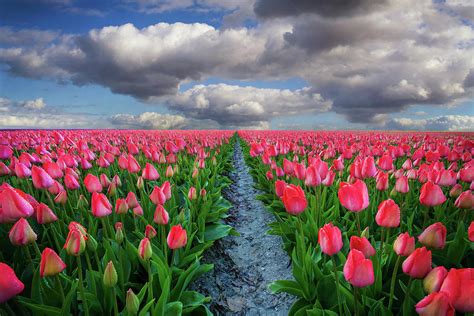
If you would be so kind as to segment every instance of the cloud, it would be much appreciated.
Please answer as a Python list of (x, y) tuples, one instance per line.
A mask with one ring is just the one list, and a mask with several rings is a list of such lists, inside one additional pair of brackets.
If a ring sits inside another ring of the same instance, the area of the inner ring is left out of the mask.
[(312, 13), (324, 16), (329, 16), (333, 17), (350, 15), (367, 12), (369, 10), (381, 7), (386, 1), (382, 0), (334, 0), (330, 1), (324, 0), (258, 0), (255, 4), (254, 9), (256, 14), (261, 17), (269, 18), (295, 16)]
[[(342, 1), (294, 1), (288, 15), (276, 14), (289, 2), (275, 0), (273, 11), (265, 15), (258, 8), (268, 8), (269, 1), (260, 0), (255, 5), (255, 11), (264, 17), (256, 27), (229, 27), (218, 29), (207, 24), (161, 23), (140, 29), (131, 24), (106, 27), (77, 35), (64, 34), (52, 41), (50, 45), (42, 48), (14, 44), (0, 49), (0, 61), (11, 74), (31, 78), (46, 78), (78, 85), (95, 84), (109, 88), (112, 92), (130, 95), (145, 102), (166, 104), (171, 110), (198, 120), (205, 119), (214, 120), (220, 124), (252, 124), (290, 115), (296, 112), (311, 113), (329, 109), (320, 103), (332, 104), (330, 110), (343, 115), (351, 122), (377, 124), (384, 115), (399, 112), (413, 105), (451, 106), (474, 96), (474, 28), (447, 9), (453, 3), (439, 4), (430, 0)], [(311, 89), (296, 97), (296, 107), (287, 99), (285, 105), (271, 97), (282, 92), (263, 92), (257, 88), (251, 93), (241, 92), (247, 89), (238, 89), (235, 96), (221, 97), (222, 92), (231, 88), (225, 86), (197, 86), (185, 92), (179, 92), (180, 85), (209, 78), (229, 79), (247, 81), (270, 80), (283, 80), (294, 77), (303, 79)], [(188, 2), (146, 1), (152, 5), (186, 6)], [(237, 7), (238, 2), (221, 1), (221, 8), (225, 10)], [(308, 95), (319, 95), (322, 102), (308, 102)], [(212, 0), (195, 2), (204, 9)], [(204, 111), (205, 103), (198, 98), (206, 99), (210, 105)]]
[(113, 125), (121, 128), (134, 129), (160, 129), (164, 130), (173, 129), (181, 129), (187, 126), (188, 120), (184, 117), (179, 115), (163, 114), (155, 112), (145, 112), (139, 115), (119, 114), (111, 116), (109, 120)]
[(38, 98), (34, 100), (25, 101), (18, 103), (19, 106), (24, 108), (27, 109), (34, 110), (38, 110), (43, 108), (47, 105), (46, 104), (43, 99), (44, 98)]
[(167, 103), (169, 107), (182, 113), (189, 117), (200, 119), (210, 118), (222, 125), (229, 125), (254, 126), (256, 122), (258, 126), (262, 126), (272, 118), (280, 116), (307, 113), (323, 112), (328, 111), (331, 107), (331, 102), (326, 101), (321, 95), (311, 92), (311, 88), (305, 88), (292, 91), (288, 90), (256, 88), (249, 86), (243, 87), (234, 85), (220, 84), (215, 84), (211, 85), (197, 85), (168, 99)]
[(0, 45), (11, 45), (34, 46), (38, 45), (43, 46), (49, 44), (59, 36), (59, 33), (55, 31), (48, 31), (32, 29), (26, 29), (16, 30), (10, 27), (6, 26), (0, 26)]
[(404, 130), (418, 130), (463, 131), (474, 131), (474, 116), (464, 115), (446, 115), (442, 116), (438, 116), (426, 119), (399, 118), (395, 118), (388, 121), (385, 126), (387, 129)]

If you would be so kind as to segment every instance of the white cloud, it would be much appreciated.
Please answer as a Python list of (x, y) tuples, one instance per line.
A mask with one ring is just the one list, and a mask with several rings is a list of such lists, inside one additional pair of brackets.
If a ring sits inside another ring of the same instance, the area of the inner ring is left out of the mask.
[(138, 129), (159, 129), (163, 130), (174, 129), (179, 129), (184, 128), (188, 124), (188, 120), (183, 116), (167, 114), (163, 114), (155, 112), (145, 112), (139, 115), (121, 114), (114, 115), (110, 117), (110, 121), (113, 125), (121, 128)]
[(25, 101), (18, 103), (18, 105), (27, 109), (38, 110), (43, 108), (47, 105), (46, 104), (43, 99), (44, 98), (38, 98), (34, 100)]
[(387, 122), (385, 127), (389, 129), (414, 130), (431, 130), (454, 131), (474, 131), (474, 116), (466, 115), (447, 115), (443, 116), (438, 116), (425, 119), (399, 118), (394, 118)]

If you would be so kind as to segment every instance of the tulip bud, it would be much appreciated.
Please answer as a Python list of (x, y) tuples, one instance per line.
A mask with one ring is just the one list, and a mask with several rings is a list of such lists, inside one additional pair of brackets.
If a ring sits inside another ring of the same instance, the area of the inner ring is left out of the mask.
[(400, 234), (394, 242), (393, 247), (394, 250), (397, 255), (402, 256), (408, 256), (414, 251), (415, 247), (415, 241), (414, 237), (410, 237), (408, 233), (406, 232), (401, 234)]
[(137, 189), (141, 190), (142, 189), (144, 188), (144, 182), (143, 177), (140, 176), (140, 178), (139, 176), (136, 184)]
[(166, 170), (165, 176), (168, 178), (170, 178), (174, 175), (174, 171), (171, 165), (168, 165), (168, 166)]
[(366, 227), (361, 233), (361, 237), (366, 238), (368, 238), (370, 235), (369, 231), (369, 227)]
[(438, 292), (440, 289), (442, 284), (448, 273), (447, 269), (443, 266), (438, 266), (431, 270), (428, 274), (423, 280), (423, 287), (426, 293), (429, 294), (434, 292)]
[(455, 202), (455, 206), (458, 208), (465, 209), (469, 210), (474, 209), (474, 194), (469, 190), (466, 191), (461, 193)]
[(139, 245), (138, 251), (139, 257), (143, 260), (147, 260), (151, 258), (152, 254), (152, 249), (151, 244), (148, 238), (143, 238), (145, 239), (142, 239)]
[(443, 249), (445, 245), (446, 241), (446, 232), (447, 234), (446, 228), (440, 221), (431, 225), (424, 230), (420, 236), (419, 234), (418, 240), (424, 245), (431, 248), (439, 249)]
[(318, 242), (321, 247), (322, 252), (327, 255), (331, 256), (339, 252), (343, 245), (341, 232), (338, 227), (332, 225), (332, 223), (328, 223), (321, 228), (318, 233)]
[(187, 234), (185, 229), (183, 229), (181, 225), (177, 225), (172, 227), (167, 237), (167, 243), (169, 248), (172, 249), (177, 249), (181, 248), (185, 246), (187, 242)]
[(109, 287), (109, 288), (113, 287), (117, 284), (118, 278), (116, 270), (112, 261), (109, 261), (104, 271), (103, 279), (103, 283), (105, 287)]
[(132, 210), (134, 215), (137, 216), (143, 216), (143, 210), (141, 206), (139, 205), (136, 207), (132, 209), (134, 210)]
[(154, 216), (154, 219), (153, 219), (155, 223), (160, 225), (164, 225), (168, 224), (169, 220), (169, 215), (168, 213), (162, 205), (157, 205)]
[(86, 246), (85, 239), (84, 237), (80, 231), (76, 229), (71, 229), (73, 230), (70, 230), (64, 246), (64, 248), (68, 254), (74, 256), (78, 256), (84, 252)]
[(156, 235), (157, 233), (155, 229), (150, 225), (146, 225), (145, 234), (145, 236), (149, 239), (153, 239)]
[(89, 202), (85, 196), (81, 194), (78, 199), (77, 204), (77, 208), (81, 210), (84, 209), (88, 209), (89, 205)]
[(93, 192), (91, 201), (92, 207), (92, 212), (95, 217), (104, 217), (110, 215), (112, 212), (112, 206), (109, 201), (105, 195), (101, 193)]
[(376, 254), (376, 250), (375, 249), (370, 243), (368, 239), (364, 237), (352, 236), (351, 235), (350, 242), (350, 249), (356, 249), (363, 253), (366, 258), (368, 258)]
[(38, 224), (48, 224), (54, 222), (58, 219), (56, 215), (54, 213), (46, 204), (42, 203), (40, 203), (36, 208), (36, 217)]
[(127, 292), (126, 301), (126, 309), (128, 313), (132, 315), (136, 315), (139, 309), (140, 305), (139, 299), (138, 298), (130, 288)]
[(21, 293), (25, 288), (25, 286), (16, 275), (14, 270), (8, 265), (0, 261), (0, 275), (2, 276), (0, 279), (0, 304), (4, 303), (13, 297)]
[(363, 253), (356, 249), (349, 250), (350, 251), (343, 269), (345, 279), (355, 287), (364, 287), (370, 285), (374, 283), (374, 274), (372, 261), (370, 259), (366, 259)]
[(9, 238), (12, 244), (16, 246), (24, 246), (34, 242), (37, 238), (36, 234), (31, 227), (26, 219), (20, 218), (12, 227), (9, 233)]
[(446, 201), (446, 198), (441, 188), (437, 185), (430, 181), (429, 181), (422, 185), (419, 199), (421, 204), (427, 206), (436, 206), (442, 204)]
[(108, 188), (107, 191), (107, 196), (111, 197), (116, 195), (117, 191), (117, 186), (115, 182), (112, 182)]
[(194, 200), (197, 199), (197, 193), (195, 187), (190, 187), (189, 191), (188, 192), (188, 197), (190, 200)]
[(58, 193), (58, 194), (54, 199), (54, 201), (55, 203), (65, 205), (68, 199), (67, 193), (66, 191), (62, 191)]
[(118, 214), (126, 214), (128, 211), (129, 207), (125, 199), (117, 199), (116, 202), (115, 209), (115, 213)]
[(338, 195), (339, 201), (344, 207), (350, 211), (355, 212), (359, 212), (367, 208), (369, 204), (369, 198), (366, 183), (358, 179), (352, 184), (345, 182), (341, 182), (339, 186)]
[(205, 196), (206, 198), (207, 192), (204, 188), (200, 190), (200, 196), (204, 198)]
[(41, 257), (40, 268), (40, 277), (45, 277), (57, 275), (61, 272), (66, 268), (66, 264), (62, 260), (55, 251), (49, 248), (45, 248), (42, 253)]
[(120, 222), (116, 222), (118, 223), (115, 223), (115, 231), (116, 229), (115, 235), (115, 239), (117, 242), (117, 243), (121, 244), (124, 238), (124, 235), (122, 230), (123, 226), (124, 225)]
[(462, 192), (462, 186), (460, 184), (456, 184), (450, 189), (449, 195), (453, 198), (457, 198)]
[(400, 208), (393, 200), (389, 199), (380, 203), (378, 207), (378, 211), (376, 215), (376, 222), (379, 226), (384, 227), (395, 227), (399, 226), (400, 222)]
[(424, 247), (418, 248), (411, 253), (405, 260), (402, 265), (403, 272), (413, 278), (417, 279), (421, 279), (425, 277), (431, 270), (432, 260), (432, 256), (431, 252)]
[(305, 196), (305, 193), (300, 186), (295, 186), (297, 185), (289, 184), (284, 190), (282, 198), (281, 198), (287, 212), (292, 215), (298, 215), (306, 209), (307, 205), (307, 200)]
[(126, 201), (129, 207), (133, 209), (134, 208), (138, 206), (140, 206), (139, 205), (138, 201), (134, 192), (131, 191), (127, 194)]
[(163, 205), (166, 201), (166, 197), (162, 190), (159, 186), (155, 186), (151, 194), (150, 195), (150, 200), (156, 205)]

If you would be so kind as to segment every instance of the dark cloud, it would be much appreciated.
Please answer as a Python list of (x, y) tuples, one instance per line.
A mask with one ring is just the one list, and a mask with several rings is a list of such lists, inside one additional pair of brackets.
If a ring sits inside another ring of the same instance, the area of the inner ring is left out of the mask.
[(254, 7), (255, 15), (266, 18), (297, 16), (303, 14), (317, 14), (321, 16), (337, 17), (340, 16), (350, 16), (367, 12), (381, 7), (385, 4), (386, 0), (257, 0)]

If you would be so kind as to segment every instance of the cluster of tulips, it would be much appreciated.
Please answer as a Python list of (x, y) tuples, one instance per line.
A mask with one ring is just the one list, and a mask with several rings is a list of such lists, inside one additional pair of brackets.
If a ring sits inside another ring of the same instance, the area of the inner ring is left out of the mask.
[(212, 268), (212, 264), (200, 264), (202, 253), (217, 240), (233, 232), (231, 227), (220, 223), (230, 205), (221, 195), (221, 190), (231, 182), (222, 174), (229, 170), (232, 147), (232, 132), (212, 131), (166, 132), (126, 131), (3, 131), (0, 137), (0, 315), (7, 315), (120, 315), (177, 315), (193, 313), (209, 314), (206, 304), (210, 299), (188, 288), (191, 282)]
[(259, 197), (277, 217), (271, 225), (271, 233), (280, 235), (291, 258), (294, 280), (279, 280), (272, 283), (270, 288), (275, 292), (287, 292), (299, 297), (290, 310), (290, 315), (306, 314), (311, 315), (411, 315), (450, 315), (474, 312), (474, 224), (473, 220), (474, 200), (474, 134), (448, 133), (290, 132), (242, 132), (238, 134), (245, 140), (247, 152), (246, 158), (258, 187), (263, 192)]

